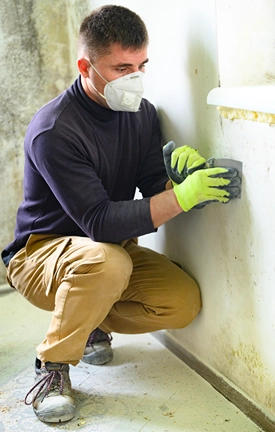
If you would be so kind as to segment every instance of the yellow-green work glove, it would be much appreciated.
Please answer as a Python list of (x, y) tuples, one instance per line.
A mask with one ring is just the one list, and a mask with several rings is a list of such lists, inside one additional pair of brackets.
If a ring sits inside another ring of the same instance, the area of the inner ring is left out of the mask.
[(214, 168), (210, 168), (201, 170), (197, 170), (188, 176), (182, 183), (175, 185), (173, 189), (179, 204), (184, 211), (186, 212), (193, 208), (203, 203), (207, 204), (213, 202), (227, 203), (231, 198), (236, 198), (240, 190), (238, 186), (240, 183), (240, 179), (237, 175), (237, 170), (230, 168), (221, 168), (218, 167)]
[(195, 171), (204, 167), (206, 160), (202, 157), (200, 155), (198, 151), (187, 145), (176, 148), (176, 144), (172, 141), (169, 141), (163, 148), (163, 153), (164, 161), (167, 173), (169, 177), (172, 181), (173, 185), (182, 183), (186, 178), (189, 175)]

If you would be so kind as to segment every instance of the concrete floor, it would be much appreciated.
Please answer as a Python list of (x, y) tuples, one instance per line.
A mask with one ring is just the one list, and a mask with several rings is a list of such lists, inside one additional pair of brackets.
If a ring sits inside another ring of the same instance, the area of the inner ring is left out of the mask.
[(0, 290), (1, 311), (0, 318), (1, 337), (0, 342), (0, 431), (40, 431), (61, 430), (107, 432), (175, 432), (255, 432), (261, 430), (233, 405), (220, 395), (205, 381), (166, 349), (151, 334), (134, 336), (113, 334), (114, 360), (106, 366), (90, 366), (82, 362), (76, 367), (71, 367), (71, 377), (78, 409), (76, 417), (72, 421), (61, 424), (44, 424), (37, 420), (31, 407), (24, 405), (24, 396), (33, 384), (35, 347), (44, 336), (51, 314), (40, 310), (30, 304), (10, 288), (2, 286)]

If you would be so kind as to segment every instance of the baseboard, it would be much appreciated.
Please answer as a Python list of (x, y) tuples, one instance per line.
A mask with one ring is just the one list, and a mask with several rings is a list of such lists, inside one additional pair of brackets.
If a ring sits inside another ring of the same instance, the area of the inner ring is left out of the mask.
[(207, 366), (184, 348), (167, 331), (160, 331), (151, 334), (170, 351), (207, 381), (221, 394), (232, 403), (265, 432), (275, 432), (275, 417), (272, 416), (265, 412), (252, 400), (221, 375)]

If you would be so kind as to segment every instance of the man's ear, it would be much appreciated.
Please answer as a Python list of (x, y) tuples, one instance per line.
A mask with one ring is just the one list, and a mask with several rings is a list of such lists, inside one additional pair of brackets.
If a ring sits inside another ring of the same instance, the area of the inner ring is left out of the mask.
[(89, 75), (88, 70), (90, 66), (90, 64), (89, 62), (86, 58), (82, 57), (77, 60), (77, 66), (80, 73), (84, 78), (87, 78)]

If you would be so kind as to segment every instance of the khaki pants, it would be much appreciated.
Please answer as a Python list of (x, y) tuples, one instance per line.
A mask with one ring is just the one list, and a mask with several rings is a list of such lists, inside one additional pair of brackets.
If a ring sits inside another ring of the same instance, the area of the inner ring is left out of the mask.
[(31, 235), (26, 246), (15, 255), (10, 262), (7, 271), (7, 278), (11, 286), (19, 292), (31, 303), (41, 309), (52, 311), (51, 322), (45, 339), (37, 348), (37, 357), (43, 361), (77, 364), (82, 357), (88, 337), (91, 331), (98, 327), (105, 332), (115, 332), (129, 334), (149, 332), (167, 328), (181, 328), (187, 326), (197, 315), (201, 307), (200, 293), (196, 282), (181, 269), (165, 257), (149, 249), (139, 246), (132, 239), (122, 246), (106, 243), (99, 243), (85, 237), (66, 237), (43, 235)]

